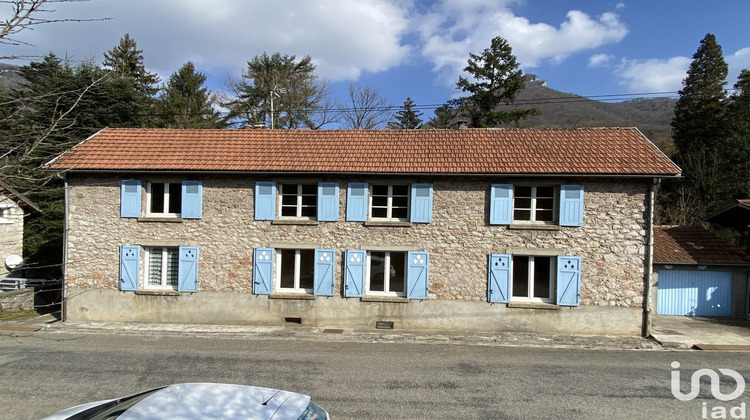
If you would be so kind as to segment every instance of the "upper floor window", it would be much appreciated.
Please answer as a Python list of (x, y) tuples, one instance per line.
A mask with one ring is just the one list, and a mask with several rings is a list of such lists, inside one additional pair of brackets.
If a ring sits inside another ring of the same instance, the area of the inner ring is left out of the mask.
[(370, 218), (393, 221), (409, 221), (409, 185), (381, 185), (375, 184), (371, 186), (370, 207)]
[(11, 208), (9, 207), (0, 207), (0, 221), (7, 222), (8, 222), (11, 215)]
[(425, 183), (403, 184), (372, 184), (352, 182), (347, 185), (346, 221), (360, 221), (430, 223), (432, 218), (433, 185)]
[(552, 223), (556, 221), (556, 188), (549, 186), (515, 186), (513, 205), (513, 221), (522, 221)]
[(339, 190), (338, 183), (332, 182), (320, 182), (316, 184), (294, 183), (279, 183), (272, 181), (258, 181), (255, 186), (254, 203), (254, 220), (301, 219), (324, 221), (338, 221), (339, 207)]
[(544, 224), (557, 224), (561, 226), (581, 226), (583, 221), (584, 201), (583, 203), (584, 191), (582, 185), (564, 184), (557, 186), (537, 185), (492, 184), (490, 196), (490, 224), (509, 225), (513, 223)]
[(185, 180), (180, 182), (147, 182), (145, 190), (145, 205), (142, 209), (142, 198), (143, 192), (142, 181), (137, 179), (129, 179), (121, 182), (120, 195), (120, 217), (127, 218), (138, 218), (143, 215), (154, 217), (180, 217), (184, 219), (200, 219), (202, 215), (202, 181)]
[(147, 215), (154, 216), (170, 216), (179, 217), (181, 212), (182, 204), (182, 183), (154, 182), (149, 182), (147, 185)]
[(317, 185), (313, 184), (294, 184), (280, 183), (279, 201), (281, 217), (315, 219), (317, 218)]

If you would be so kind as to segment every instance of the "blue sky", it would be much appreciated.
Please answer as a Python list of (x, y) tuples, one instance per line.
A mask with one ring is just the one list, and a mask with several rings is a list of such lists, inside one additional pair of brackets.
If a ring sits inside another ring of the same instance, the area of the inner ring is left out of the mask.
[[(639, 1), (580, 0), (564, 1), (544, 0), (274, 0), (91, 0), (86, 2), (55, 4), (55, 17), (94, 18), (109, 17), (107, 21), (43, 25), (18, 37), (33, 46), (5, 47), (5, 53), (43, 55), (49, 51), (78, 60), (91, 58), (100, 62), (104, 51), (110, 50), (127, 31), (143, 50), (146, 66), (165, 80), (188, 60), (209, 76), (209, 88), (222, 91), (225, 78), (239, 77), (248, 60), (264, 52), (311, 56), (318, 67), (317, 75), (329, 81), (333, 95), (342, 99), (350, 83), (375, 87), (397, 106), (409, 96), (419, 105), (439, 105), (458, 94), (454, 87), (470, 52), (481, 52), (495, 35), (507, 38), (525, 73), (535, 73), (553, 89), (589, 96), (678, 91), (692, 57), (706, 33), (714, 33), (730, 66), (729, 88), (742, 68), (750, 68), (750, 0), (666, 0)], [(0, 7), (0, 18), (9, 11)]]

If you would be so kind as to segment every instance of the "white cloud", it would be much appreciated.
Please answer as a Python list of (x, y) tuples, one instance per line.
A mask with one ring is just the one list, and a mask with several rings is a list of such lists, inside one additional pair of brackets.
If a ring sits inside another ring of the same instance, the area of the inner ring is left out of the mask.
[(673, 92), (682, 89), (682, 82), (692, 59), (687, 57), (675, 57), (667, 59), (653, 59), (623, 60), (620, 65), (614, 72), (621, 80), (620, 84), (627, 87), (628, 92), (638, 93)]
[(750, 46), (739, 50), (730, 56), (724, 57), (729, 66), (728, 87), (732, 87), (736, 82), (741, 70), (746, 69), (750, 69)]
[(612, 63), (616, 56), (609, 54), (596, 54), (590, 57), (589, 56), (588, 65), (590, 67), (603, 67), (607, 66)]
[(465, 65), (469, 52), (478, 53), (487, 48), (492, 38), (499, 35), (507, 39), (523, 68), (539, 67), (544, 60), (562, 61), (572, 54), (622, 40), (629, 33), (626, 25), (620, 21), (619, 16), (613, 13), (605, 13), (595, 19), (582, 12), (574, 10), (568, 12), (565, 20), (557, 27), (544, 23), (532, 23), (527, 18), (516, 16), (508, 7), (509, 1), (499, 2), (476, 0), (469, 2), (459, 2), (455, 0), (444, 0), (435, 4), (431, 12), (422, 17), (416, 25), (423, 40), (422, 54), (432, 62), (446, 84), (454, 83)]
[(238, 74), (254, 56), (266, 52), (311, 56), (318, 66), (317, 75), (334, 80), (356, 79), (363, 72), (377, 72), (387, 70), (402, 63), (411, 49), (401, 41), (409, 25), (406, 4), (387, 0), (323, 0), (309, 1), (277, 0), (270, 2), (239, 0), (107, 0), (55, 5), (56, 16), (81, 18), (110, 17), (114, 19), (104, 22), (72, 23), (45, 25), (22, 34), (27, 41), (44, 48), (33, 52), (40, 56), (50, 51), (80, 59), (94, 57), (100, 60), (103, 53), (111, 49), (127, 31), (143, 50), (147, 67), (165, 77), (175, 71), (186, 61), (193, 60), (203, 71)]

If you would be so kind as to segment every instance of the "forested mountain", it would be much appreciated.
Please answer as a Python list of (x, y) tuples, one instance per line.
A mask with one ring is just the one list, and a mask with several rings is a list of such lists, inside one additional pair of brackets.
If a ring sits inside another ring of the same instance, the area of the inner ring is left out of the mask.
[(532, 75), (525, 75), (526, 84), (512, 107), (536, 107), (541, 111), (541, 115), (533, 116), (520, 122), (520, 127), (536, 128), (599, 127), (636, 127), (655, 143), (660, 144), (671, 138), (671, 122), (674, 116), (674, 107), (677, 100), (670, 98), (635, 99), (618, 102), (603, 102), (583, 97), (575, 94), (558, 91), (548, 87), (545, 82)]

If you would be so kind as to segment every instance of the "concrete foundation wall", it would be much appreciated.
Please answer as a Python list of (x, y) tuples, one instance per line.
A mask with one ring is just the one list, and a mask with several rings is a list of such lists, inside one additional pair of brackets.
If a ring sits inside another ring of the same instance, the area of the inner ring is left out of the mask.
[[(569, 331), (588, 330), (587, 317), (610, 333), (640, 331), (644, 286), (647, 181), (621, 180), (559, 179), (557, 183), (581, 183), (585, 188), (583, 226), (548, 229), (519, 229), (514, 227), (489, 225), (490, 184), (495, 183), (546, 182), (550, 180), (466, 178), (311, 178), (292, 181), (336, 181), (340, 184), (339, 221), (300, 225), (254, 220), (254, 185), (257, 180), (283, 181), (283, 178), (254, 178), (243, 176), (134, 177), (145, 180), (178, 182), (186, 178), (203, 180), (203, 218), (195, 220), (160, 221), (119, 218), (120, 180), (124, 178), (69, 175), (68, 254), (66, 269), (70, 319), (110, 319), (164, 322), (202, 322), (199, 313), (216, 323), (277, 323), (290, 308), (303, 307), (308, 321), (316, 325), (339, 325), (350, 322), (367, 326), (374, 318), (399, 316), (399, 323), (406, 328), (486, 328), (549, 329), (552, 324)], [(548, 311), (487, 304), (487, 267), (489, 253), (569, 255), (581, 257), (581, 307)], [(347, 249), (388, 249), (430, 252), (429, 300), (425, 302), (375, 303), (342, 298), (343, 254)], [(328, 248), (336, 251), (335, 297), (295, 301), (252, 296), (253, 269), (252, 252), (255, 247), (286, 247), (290, 246)], [(192, 245), (200, 247), (198, 294), (154, 297), (117, 292), (120, 245), (158, 245)], [(433, 182), (433, 223), (383, 227), (345, 221), (347, 182), (376, 182)], [(115, 296), (100, 305), (90, 296)], [(457, 307), (469, 320), (448, 315)]]
[(526, 332), (604, 335), (639, 335), (641, 330), (641, 310), (637, 308), (583, 306), (575, 308), (561, 308), (557, 310), (516, 308), (509, 308), (505, 305), (471, 301), (425, 300), (402, 303), (384, 302), (363, 302), (356, 298), (320, 297), (310, 300), (275, 299), (245, 293), (207, 292), (169, 296), (139, 295), (111, 290), (68, 289), (68, 293), (76, 297), (69, 301), (67, 311), (69, 319), (79, 321), (109, 321), (276, 326), (285, 324), (285, 318), (299, 318), (303, 325), (336, 328), (375, 328), (376, 321), (391, 321), (397, 330), (431, 330), (477, 332)]

